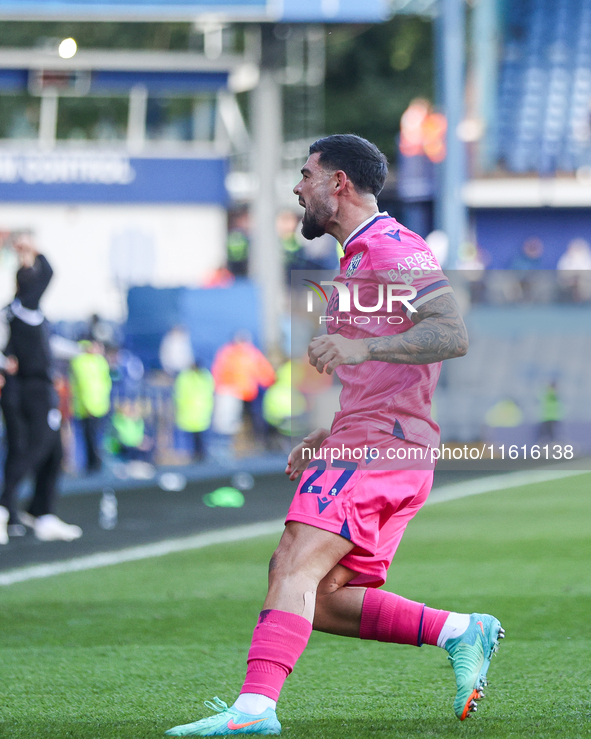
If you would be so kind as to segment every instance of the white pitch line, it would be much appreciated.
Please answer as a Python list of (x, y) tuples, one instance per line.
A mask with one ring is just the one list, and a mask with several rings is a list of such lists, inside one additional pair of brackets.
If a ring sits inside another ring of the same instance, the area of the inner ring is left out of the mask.
[(531, 484), (556, 480), (589, 473), (589, 470), (534, 470), (520, 471), (470, 480), (434, 488), (425, 504), (432, 504), (454, 500), (469, 496), (485, 493), (499, 491)]
[(213, 531), (182, 538), (164, 540), (157, 543), (79, 557), (47, 564), (27, 566), (0, 573), (0, 586), (9, 585), (27, 580), (45, 578), (69, 572), (75, 572), (166, 555), (171, 553), (203, 548), (211, 545), (235, 542), (266, 535), (274, 534), (283, 530), (284, 518), (273, 521), (239, 526), (227, 529)]
[[(157, 543), (90, 555), (46, 564), (22, 567), (0, 573), (0, 586), (5, 586), (34, 579), (40, 579), (70, 572), (76, 572), (166, 555), (171, 553), (198, 549), (213, 545), (240, 541), (281, 532), (284, 526), (284, 518), (266, 522), (249, 524), (226, 529), (213, 531), (182, 538), (164, 540)], [(546, 471), (522, 471), (486, 477), (435, 488), (428, 499), (427, 504), (439, 503), (479, 494), (509, 489), (535, 483), (555, 480), (588, 473), (588, 471), (556, 470)]]

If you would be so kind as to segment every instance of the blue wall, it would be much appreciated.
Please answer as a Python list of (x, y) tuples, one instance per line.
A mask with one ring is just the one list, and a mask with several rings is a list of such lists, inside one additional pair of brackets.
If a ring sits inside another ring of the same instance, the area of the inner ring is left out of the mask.
[(210, 367), (217, 349), (232, 338), (237, 330), (246, 329), (251, 332), (255, 344), (259, 345), (260, 308), (258, 290), (252, 283), (245, 280), (226, 288), (200, 289), (179, 288), (161, 289), (150, 287), (137, 287), (130, 289), (128, 297), (128, 319), (125, 328), (125, 346), (139, 356), (147, 369), (160, 368), (158, 356), (160, 343), (165, 333), (175, 325), (184, 325), (190, 332), (195, 357), (205, 366)]
[(36, 153), (22, 154), (5, 151), (0, 154), (0, 201), (9, 202), (132, 203), (205, 203), (227, 205), (228, 199), (225, 182), (227, 164), (225, 159), (169, 158), (132, 158), (114, 153), (104, 154), (95, 152), (73, 153), (64, 152), (47, 154)]
[(570, 241), (576, 238), (586, 239), (591, 245), (591, 208), (581, 208), (560, 209), (552, 208), (521, 209), (482, 209), (475, 212), (477, 240), (479, 247), (485, 250), (490, 261), (486, 266), (491, 269), (510, 269), (514, 267), (513, 261), (521, 252), (522, 245), (529, 238), (538, 237), (544, 245), (544, 253), (536, 267), (542, 269), (555, 269), (559, 259), (566, 249)]

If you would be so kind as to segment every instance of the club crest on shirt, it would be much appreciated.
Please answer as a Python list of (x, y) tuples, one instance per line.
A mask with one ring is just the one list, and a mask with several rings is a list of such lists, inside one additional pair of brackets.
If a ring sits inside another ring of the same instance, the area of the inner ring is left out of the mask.
[(346, 277), (351, 277), (358, 267), (361, 261), (364, 252), (359, 252), (353, 256), (350, 262), (346, 272)]

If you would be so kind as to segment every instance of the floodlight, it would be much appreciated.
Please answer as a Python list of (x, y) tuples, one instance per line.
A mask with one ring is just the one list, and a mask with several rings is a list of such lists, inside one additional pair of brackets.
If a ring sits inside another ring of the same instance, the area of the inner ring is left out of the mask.
[(67, 38), (62, 40), (58, 48), (58, 53), (61, 58), (68, 59), (72, 58), (76, 54), (77, 50), (77, 45), (76, 41), (72, 38)]

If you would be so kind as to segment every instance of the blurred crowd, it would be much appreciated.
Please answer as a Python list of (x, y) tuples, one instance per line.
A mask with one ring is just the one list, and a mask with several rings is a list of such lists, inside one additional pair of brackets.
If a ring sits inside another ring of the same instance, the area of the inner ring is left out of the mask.
[(214, 458), (224, 461), (231, 457), (287, 449), (291, 426), (291, 364), (280, 358), (271, 363), (253, 343), (248, 331), (240, 331), (228, 342), (220, 346), (210, 368), (195, 357), (188, 329), (181, 325), (172, 327), (162, 338), (159, 354), (161, 369), (146, 372), (141, 359), (118, 343), (119, 328), (93, 315), (84, 334), (74, 341), (54, 333), (49, 336), (52, 353), (52, 376), (60, 418), (64, 470), (71, 475), (91, 475), (101, 471), (105, 464), (119, 477), (153, 477), (157, 465), (194, 463)]
[[(283, 210), (278, 213), (275, 224), (278, 241), (283, 256), (284, 272), (286, 285), (291, 284), (291, 270), (312, 270), (335, 269), (342, 252), (335, 239), (328, 234), (313, 240), (305, 239), (300, 232), (301, 218), (290, 210)], [(249, 261), (252, 230), (250, 211), (247, 206), (240, 206), (228, 211), (227, 262), (210, 275), (207, 286), (229, 285), (237, 278), (245, 278), (249, 273)]]
[[(146, 372), (141, 359), (125, 348), (122, 327), (93, 315), (86, 323), (49, 325), (39, 304), (54, 272), (46, 257), (38, 251), (32, 232), (15, 232), (11, 246), (19, 260), (14, 298), (0, 315), (0, 405), (2, 409), (2, 492), (0, 498), (0, 544), (7, 543), (9, 536), (21, 536), (31, 526), (40, 540), (74, 540), (82, 534), (82, 530), (59, 519), (54, 512), (60, 474), (95, 475), (104, 470), (119, 477), (153, 478), (156, 465), (199, 463), (213, 458), (223, 462), (236, 456), (289, 449), (292, 417), (291, 363), (279, 356), (271, 363), (253, 342), (247, 330), (241, 330), (219, 348), (210, 367), (206, 367), (194, 353), (187, 326), (174, 326), (162, 337), (159, 354), (161, 369)], [(21, 510), (20, 490), (26, 478), (33, 482), (29, 503)], [(296, 398), (295, 407), (303, 410)]]
[(583, 238), (572, 239), (558, 259), (555, 269), (548, 269), (544, 243), (538, 236), (532, 236), (524, 241), (519, 251), (513, 256), (506, 269), (487, 270), (491, 258), (485, 251), (472, 245), (466, 246), (459, 266), (470, 286), (471, 303), (498, 305), (521, 303), (583, 303), (591, 301), (591, 245)]

